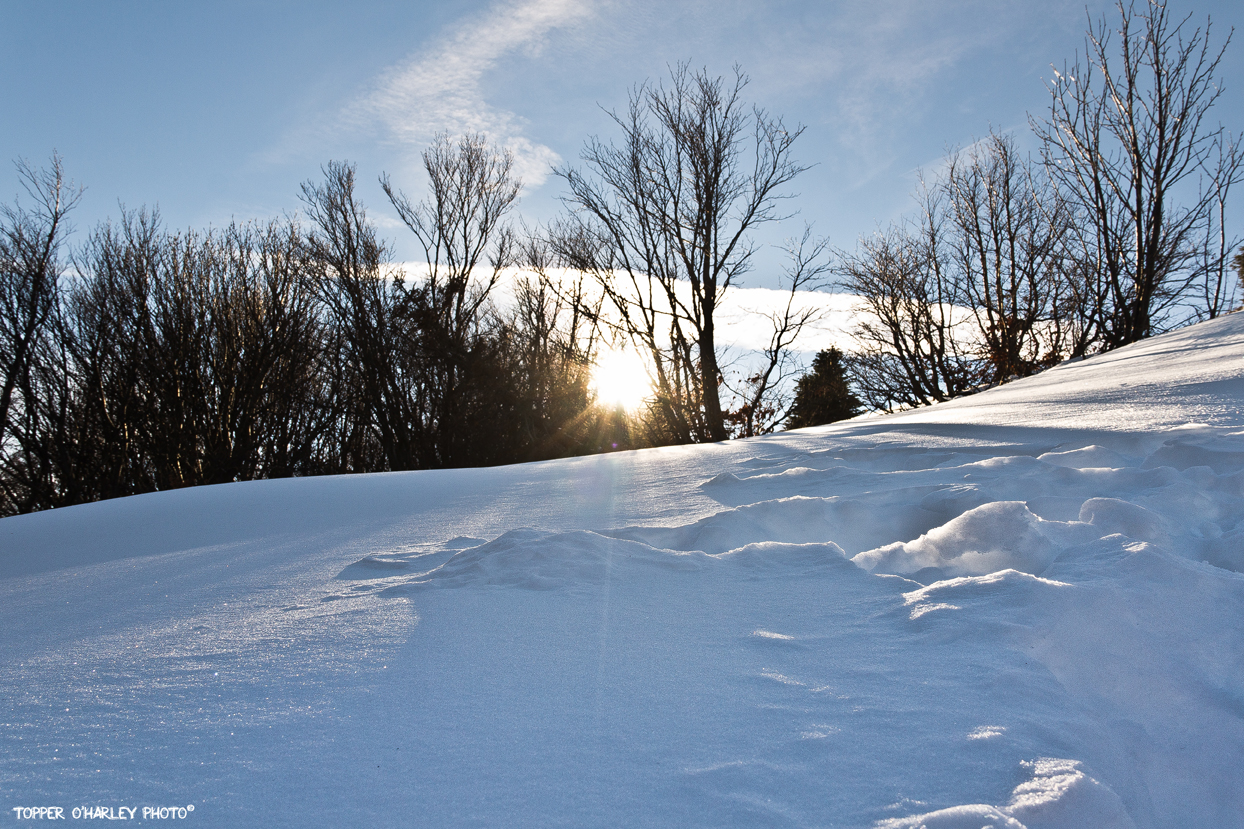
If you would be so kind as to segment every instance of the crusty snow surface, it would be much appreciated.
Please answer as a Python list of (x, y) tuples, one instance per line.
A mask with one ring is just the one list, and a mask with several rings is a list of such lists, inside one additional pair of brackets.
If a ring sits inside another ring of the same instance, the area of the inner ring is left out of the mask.
[(1244, 824), (1244, 313), (1219, 319), (941, 406), (730, 444), (633, 452), (512, 467), (243, 483), (143, 496), (0, 520), (0, 821), (20, 818), (14, 807), (194, 806), (183, 822), (201, 826), (593, 826), (1092, 827), (1230, 827)]

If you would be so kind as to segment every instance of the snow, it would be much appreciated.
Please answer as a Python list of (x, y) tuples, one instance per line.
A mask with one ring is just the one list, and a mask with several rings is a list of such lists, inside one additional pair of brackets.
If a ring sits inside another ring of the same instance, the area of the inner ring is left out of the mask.
[(1244, 314), (1212, 321), (939, 406), (729, 444), (663, 449), (498, 468), (255, 482), (161, 493), (0, 520), (0, 808), (95, 808), (194, 807), (183, 819), (198, 826), (512, 826), (1161, 827), (1244, 826)]

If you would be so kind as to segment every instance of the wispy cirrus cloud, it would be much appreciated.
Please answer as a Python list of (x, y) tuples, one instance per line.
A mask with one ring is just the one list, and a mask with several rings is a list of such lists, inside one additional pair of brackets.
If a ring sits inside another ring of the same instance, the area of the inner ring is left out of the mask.
[(550, 166), (560, 161), (560, 156), (550, 148), (531, 139), (526, 133), (527, 121), (513, 112), (487, 101), (482, 80), (499, 62), (517, 52), (537, 53), (554, 31), (580, 24), (593, 14), (593, 0), (512, 0), (495, 4), (484, 13), (466, 21), (429, 47), (380, 75), (374, 88), (346, 111), (348, 120), (380, 126), (387, 140), (413, 150), (422, 149), (436, 133), (484, 133), (492, 142), (507, 147), (515, 154), (516, 170), (528, 187), (538, 187), (546, 179)]

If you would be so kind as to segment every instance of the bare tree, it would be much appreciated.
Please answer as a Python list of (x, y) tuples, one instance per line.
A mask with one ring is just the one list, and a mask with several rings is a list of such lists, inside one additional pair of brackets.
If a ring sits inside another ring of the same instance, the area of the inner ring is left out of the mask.
[(219, 231), (206, 232), (192, 251), (192, 259), (205, 274), (203, 303), (206, 307), (207, 347), (201, 356), (206, 389), (197, 420), (202, 443), (202, 472), (195, 482), (219, 482), (277, 477), (314, 469), (311, 463), (318, 443), (325, 437), (332, 415), (321, 406), (320, 350), (323, 337), (313, 293), (304, 273), (303, 242), (299, 228), (291, 223), (272, 222), (266, 225), (234, 223)]
[[(1210, 112), (1222, 91), (1216, 74), (1231, 35), (1217, 48), (1211, 47), (1209, 21), (1203, 30), (1189, 25), (1190, 17), (1173, 19), (1162, 0), (1119, 1), (1117, 28), (1113, 31), (1105, 19), (1089, 23), (1083, 58), (1057, 72), (1050, 86), (1051, 110), (1048, 119), (1033, 122), (1051, 176), (1080, 210), (1091, 232), (1084, 235), (1088, 279), (1100, 280), (1103, 290), (1087, 289), (1087, 296), (1100, 295), (1108, 304), (1100, 313), (1104, 345), (1110, 349), (1138, 340), (1163, 329), (1196, 280), (1222, 272), (1220, 260), (1231, 247), (1204, 243), (1221, 225), (1214, 215), (1231, 185), (1241, 180), (1241, 157), (1221, 126), (1209, 122)], [(1205, 250), (1222, 251), (1204, 263)]]
[(75, 258), (79, 274), (68, 304), (68, 326), (62, 334), (71, 355), (79, 431), (94, 435), (106, 447), (61, 458), (62, 467), (83, 471), (94, 464), (93, 477), (102, 483), (92, 497), (305, 473), (314, 443), (324, 434), (323, 415), (316, 403), (321, 332), (309, 285), (302, 272), (302, 239), (294, 224), (233, 224), (220, 231), (166, 233), (153, 213), (125, 213), (118, 225), (106, 225), (97, 230)]
[(986, 139), (951, 157), (944, 180), (939, 185), (945, 196), (947, 218), (946, 249), (959, 300), (972, 312), (979, 333), (982, 356), (989, 362), (996, 382), (1033, 373), (1038, 367), (1051, 365), (1063, 358), (1069, 332), (1059, 318), (1059, 304), (1064, 296), (1065, 246), (1071, 220), (1070, 211), (1054, 188), (1019, 154), (1012, 137), (993, 133)]
[(338, 438), (343, 448), (343, 471), (401, 470), (428, 465), (420, 453), (424, 442), (417, 374), (403, 369), (408, 298), (402, 281), (385, 279), (389, 253), (355, 194), (355, 168), (351, 164), (333, 161), (324, 166), (324, 183), (304, 182), (301, 195), (312, 226), (306, 240), (308, 261), (318, 294), (333, 323), (333, 340), (330, 344), (331, 370), (338, 388), (333, 395), (341, 412)]
[[(1232, 251), (1239, 247), (1241, 238), (1228, 236), (1226, 210), (1228, 192), (1234, 176), (1225, 174), (1208, 183), (1211, 199), (1204, 228), (1197, 245), (1196, 268), (1201, 274), (1202, 304), (1197, 310), (1198, 317), (1211, 319), (1234, 310), (1240, 285), (1239, 272), (1239, 258), (1232, 259)], [(1219, 148), (1218, 168), (1226, 170), (1244, 163), (1244, 153), (1240, 153), (1234, 143), (1223, 143)]]
[(38, 402), (31, 385), (33, 368), (40, 341), (59, 302), (59, 284), (64, 266), (62, 254), (67, 227), (66, 217), (80, 199), (81, 190), (65, 180), (61, 158), (53, 155), (49, 169), (38, 171), (23, 161), (16, 164), (23, 187), (34, 204), (28, 210), (18, 202), (0, 205), (0, 447), (7, 442), (14, 405), (23, 413)]
[(176, 487), (325, 471), (317, 462), (331, 415), (323, 399), (319, 356), (323, 330), (303, 273), (303, 246), (297, 226), (290, 223), (234, 224), (220, 231), (169, 233), (162, 229), (157, 213), (124, 210), (119, 222), (102, 224), (73, 255), (73, 275), (57, 296), (24, 389), (20, 421), (0, 458), (0, 512), (22, 512)]
[(302, 187), (309, 232), (294, 221), (230, 225), (222, 230), (167, 232), (156, 211), (129, 211), (97, 228), (67, 263), (62, 253), (66, 214), (76, 199), (55, 159), (49, 172), (20, 168), (35, 205), (0, 206), (0, 351), (4, 408), (0, 434), (0, 516), (195, 484), (295, 475), (513, 462), (597, 451), (630, 442), (626, 423), (593, 406), (589, 380), (600, 303), (585, 296), (584, 280), (553, 290), (547, 247), (531, 260), (538, 278), (518, 283), (514, 307), (502, 311), (488, 299), (516, 242), (502, 221), (519, 192), (508, 156), (473, 138), (451, 145), (443, 139), (424, 157), (435, 187), (418, 208), (387, 186), (395, 203), (427, 245), (429, 273), (413, 282), (393, 265), (355, 193), (354, 167), (343, 162), (326, 164), (323, 180)]
[(0, 514), (31, 511), (45, 505), (42, 497), (54, 475), (49, 449), (49, 429), (63, 411), (65, 378), (61, 337), (65, 237), (69, 231), (66, 217), (80, 199), (81, 191), (66, 181), (60, 157), (53, 155), (49, 168), (37, 169), (22, 161), (17, 164), (20, 180), (32, 203), (25, 207), (18, 198), (13, 204), (0, 204)]
[[(1241, 247), (1231, 260), (1231, 267), (1235, 272), (1235, 279), (1237, 285), (1244, 283), (1244, 247)], [(1227, 309), (1231, 311), (1236, 309)]]
[[(458, 341), (468, 335), (484, 302), (511, 258), (515, 236), (504, 221), (521, 192), (521, 180), (514, 175), (512, 152), (489, 145), (483, 135), (463, 135), (455, 142), (446, 134), (440, 134), (423, 154), (423, 164), (428, 177), (429, 196), (416, 205), (394, 186), (387, 175), (381, 176), (382, 187), (404, 223), (413, 232), (423, 248), (428, 269), (425, 286), (431, 304), (442, 318), (445, 329)], [(474, 290), (470, 280), (478, 280)]]
[(841, 253), (838, 268), (841, 288), (858, 297), (863, 305), (853, 334), (860, 348), (848, 361), (859, 392), (870, 408), (888, 410), (940, 402), (965, 392), (981, 380), (984, 366), (958, 331), (963, 324), (954, 305), (956, 288), (953, 275), (945, 268), (942, 195), (937, 190), (926, 190), (920, 224), (901, 224), (860, 240), (858, 254)]
[(488, 353), (500, 344), (483, 335), (481, 327), (492, 290), (513, 258), (514, 234), (505, 221), (521, 190), (521, 182), (514, 173), (512, 152), (490, 145), (482, 135), (464, 135), (455, 140), (442, 133), (422, 155), (429, 188), (428, 196), (416, 205), (384, 175), (381, 185), (400, 216), (424, 249), (427, 273), (410, 294), (423, 386), (423, 419), (434, 455), (427, 464), (435, 467), (498, 462), (490, 448), (499, 445), (481, 438), (482, 421), (492, 420), (494, 437), (502, 411), (514, 403), (503, 394), (504, 378), (495, 374), (498, 359)]
[(585, 311), (593, 302), (582, 294), (582, 284), (555, 284), (547, 268), (528, 264), (535, 272), (534, 277), (524, 277), (517, 282), (513, 307), (501, 323), (510, 341), (509, 351), (514, 364), (513, 375), (518, 386), (517, 421), (521, 429), (520, 441), (526, 449), (524, 459), (537, 460), (598, 450), (597, 429), (600, 414), (594, 411), (591, 384), (591, 371), (597, 344), (597, 329)]
[(801, 239), (788, 241), (785, 249), (789, 259), (786, 273), (787, 289), (785, 305), (768, 313), (771, 334), (769, 343), (763, 351), (760, 365), (745, 378), (741, 388), (731, 389), (741, 402), (726, 415), (734, 425), (734, 437), (749, 437), (772, 432), (787, 419), (793, 399), (790, 395), (787, 381), (801, 369), (790, 349), (805, 327), (818, 319), (821, 314), (818, 309), (798, 306), (797, 302), (800, 292), (813, 290), (821, 285), (822, 279), (831, 267), (825, 255), (829, 249), (829, 240), (825, 238), (814, 239), (810, 227), (806, 226)]
[(581, 155), (590, 172), (565, 167), (556, 172), (567, 181), (574, 222), (559, 244), (569, 263), (595, 278), (612, 308), (618, 330), (652, 360), (657, 408), (670, 441), (681, 442), (725, 440), (728, 434), (719, 388), (721, 384), (715, 314), (724, 291), (748, 270), (754, 250), (747, 234), (759, 224), (777, 219), (782, 188), (805, 169), (791, 160), (791, 147), (803, 128), (790, 129), (758, 107), (747, 108), (741, 98), (747, 79), (737, 67), (731, 81), (680, 64), (672, 70), (670, 86), (642, 84), (632, 92), (626, 114), (610, 113), (623, 134), (620, 146), (591, 139)]

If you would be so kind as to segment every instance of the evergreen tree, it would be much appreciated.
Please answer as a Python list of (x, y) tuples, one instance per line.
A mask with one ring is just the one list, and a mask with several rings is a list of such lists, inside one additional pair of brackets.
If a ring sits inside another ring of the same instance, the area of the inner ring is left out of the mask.
[(787, 428), (792, 429), (830, 423), (855, 416), (863, 408), (860, 399), (853, 394), (848, 386), (843, 354), (837, 347), (818, 352), (812, 364), (812, 371), (798, 380), (795, 399), (790, 412)]

